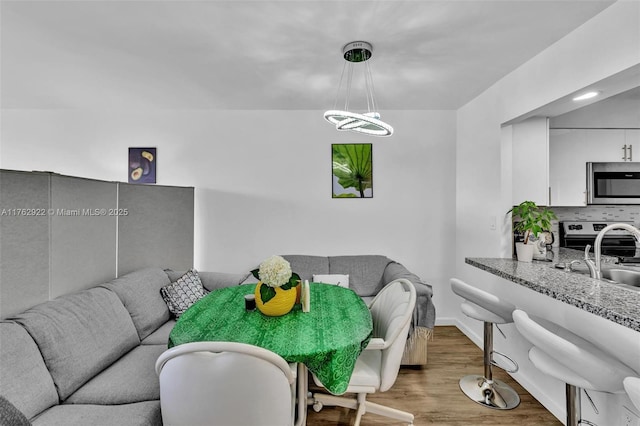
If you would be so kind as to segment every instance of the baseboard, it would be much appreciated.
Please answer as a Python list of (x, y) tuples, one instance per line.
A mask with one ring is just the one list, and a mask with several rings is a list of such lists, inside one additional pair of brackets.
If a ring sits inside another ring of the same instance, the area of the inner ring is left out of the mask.
[(464, 334), (475, 344), (482, 349), (484, 339), (482, 335), (479, 335), (471, 329), (467, 327), (464, 323), (460, 321), (456, 318), (454, 318), (454, 325)]
[(542, 388), (532, 381), (529, 375), (523, 374), (518, 375), (517, 379), (510, 374), (510, 375), (537, 400), (553, 415), (560, 421), (564, 423), (566, 419), (566, 408), (563, 404), (558, 406), (558, 402), (547, 395)]
[(435, 326), (457, 326), (458, 322), (456, 318), (454, 317), (446, 317), (444, 318), (438, 317), (435, 322)]

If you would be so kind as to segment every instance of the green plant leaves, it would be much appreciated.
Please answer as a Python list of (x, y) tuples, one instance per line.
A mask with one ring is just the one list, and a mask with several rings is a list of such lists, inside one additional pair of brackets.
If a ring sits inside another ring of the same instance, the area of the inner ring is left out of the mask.
[(284, 290), (288, 290), (295, 287), (298, 283), (300, 279), (299, 275), (296, 273), (292, 273), (292, 275), (287, 283), (280, 287)]
[(524, 232), (524, 243), (528, 243), (529, 235), (532, 234), (537, 237), (540, 232), (551, 230), (551, 221), (557, 219), (557, 217), (553, 211), (546, 207), (539, 207), (532, 201), (523, 201), (523, 202), (509, 210), (513, 216), (519, 217), (520, 221), (514, 226), (514, 230)]
[(260, 287), (260, 296), (263, 303), (265, 304), (276, 296), (276, 293), (275, 288), (268, 286), (267, 285), (263, 283)]
[(364, 191), (372, 187), (372, 144), (334, 144), (332, 147), (332, 163), (333, 173), (337, 178), (339, 185), (346, 189), (353, 188), (359, 193), (361, 198), (364, 198)]
[[(275, 288), (269, 286), (263, 283), (260, 287), (260, 297), (263, 303), (265, 304), (276, 296), (276, 292)], [(300, 280), (300, 276), (296, 273), (292, 273), (289, 281), (280, 287), (283, 290), (289, 290), (296, 287)], [(259, 280), (260, 279), (258, 273), (259, 269), (255, 269), (251, 271), (251, 272), (254, 277)]]

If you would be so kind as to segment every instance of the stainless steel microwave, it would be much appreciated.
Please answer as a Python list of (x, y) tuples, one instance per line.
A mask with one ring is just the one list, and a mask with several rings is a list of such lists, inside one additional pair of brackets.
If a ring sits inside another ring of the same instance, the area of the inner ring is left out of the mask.
[(587, 162), (587, 188), (588, 204), (640, 204), (640, 162)]

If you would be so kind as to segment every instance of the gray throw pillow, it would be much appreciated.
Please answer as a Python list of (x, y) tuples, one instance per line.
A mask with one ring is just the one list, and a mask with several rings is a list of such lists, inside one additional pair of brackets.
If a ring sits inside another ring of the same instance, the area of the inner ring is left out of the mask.
[(170, 312), (178, 319), (185, 311), (209, 292), (203, 286), (200, 277), (195, 269), (191, 269), (176, 281), (160, 289), (162, 297), (167, 305)]

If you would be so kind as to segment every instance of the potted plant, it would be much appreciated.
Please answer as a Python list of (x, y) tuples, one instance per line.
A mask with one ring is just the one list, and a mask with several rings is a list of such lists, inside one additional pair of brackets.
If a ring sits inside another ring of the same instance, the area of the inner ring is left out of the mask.
[(518, 216), (519, 220), (514, 226), (514, 230), (524, 233), (524, 241), (516, 243), (516, 250), (518, 261), (532, 262), (534, 246), (528, 243), (531, 235), (537, 237), (542, 232), (551, 230), (551, 221), (558, 218), (553, 211), (546, 207), (539, 207), (532, 201), (524, 201), (508, 211), (512, 213), (512, 217)]
[(299, 275), (291, 270), (290, 264), (287, 260), (280, 256), (275, 255), (270, 257), (261, 263), (258, 269), (251, 271), (254, 277), (259, 280), (256, 286), (254, 294), (257, 307), (259, 311), (268, 316), (280, 316), (290, 312), (296, 302), (298, 291), (296, 288), (300, 281)]

